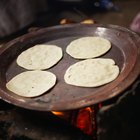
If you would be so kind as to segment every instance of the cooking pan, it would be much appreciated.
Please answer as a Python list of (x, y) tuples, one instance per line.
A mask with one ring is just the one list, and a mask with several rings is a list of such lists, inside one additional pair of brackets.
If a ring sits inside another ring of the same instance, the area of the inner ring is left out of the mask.
[[(62, 25), (46, 28), (31, 32), (16, 39), (11, 41), (3, 46), (3, 49), (0, 50), (0, 98), (5, 101), (18, 106), (21, 107), (34, 110), (47, 111), (58, 111), (76, 109), (92, 105), (111, 99), (117, 95), (122, 94), (125, 89), (133, 83), (138, 76), (140, 71), (140, 62), (139, 64), (140, 56), (140, 40), (139, 36), (135, 33), (125, 28), (119, 26), (113, 25), (106, 25), (96, 24), (92, 25), (76, 24), (71, 24), (67, 25)], [(105, 54), (100, 57), (105, 58), (110, 58), (114, 59), (120, 70), (119, 76), (113, 81), (103, 86), (95, 88), (89, 88), (72, 86), (65, 83), (63, 77), (66, 70), (69, 66), (79, 61), (73, 58), (66, 53), (66, 47), (72, 40), (87, 36), (99, 36), (107, 39), (111, 42), (112, 46), (111, 50)], [(57, 77), (57, 82), (54, 88), (40, 96), (31, 98), (22, 97), (15, 94), (6, 89), (6, 82), (10, 80), (11, 78), (24, 71), (28, 71), (23, 68), (19, 67), (16, 63), (16, 59), (19, 54), (23, 51), (31, 47), (36, 44), (42, 44), (40, 43), (49, 44), (53, 44), (57, 45), (63, 49), (63, 53), (64, 55), (61, 61), (56, 65), (48, 70), (54, 73)]]

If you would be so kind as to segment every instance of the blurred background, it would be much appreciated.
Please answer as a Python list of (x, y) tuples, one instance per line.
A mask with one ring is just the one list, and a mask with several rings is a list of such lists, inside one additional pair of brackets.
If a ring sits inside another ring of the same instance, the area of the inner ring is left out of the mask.
[(87, 19), (91, 19), (95, 21), (96, 23), (107, 24), (113, 24), (123, 26), (129, 28), (130, 28), (134, 31), (139, 33), (140, 31), (140, 17), (138, 13), (140, 12), (140, 0), (38, 0), (40, 1), (34, 0), (23, 0), (25, 1), (19, 0), (12, 0), (4, 1), (6, 0), (1, 0), (0, 3), (0, 42), (14, 38), (23, 34), (27, 33), (29, 28), (36, 27), (48, 27), (56, 25), (59, 25), (63, 20), (64, 19), (71, 23), (78, 23), (82, 21)]

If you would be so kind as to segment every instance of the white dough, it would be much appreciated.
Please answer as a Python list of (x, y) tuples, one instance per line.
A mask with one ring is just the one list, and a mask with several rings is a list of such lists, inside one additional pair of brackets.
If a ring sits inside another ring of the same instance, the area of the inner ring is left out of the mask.
[(67, 70), (64, 76), (64, 79), (67, 84), (83, 87), (97, 87), (103, 85), (112, 81), (117, 78), (117, 77), (119, 74), (119, 67), (116, 65), (115, 64), (114, 60), (110, 59), (96, 58), (98, 59), (89, 59), (78, 62), (70, 66)]
[(18, 56), (17, 60), (17, 64), (22, 67), (29, 70), (42, 70), (47, 69), (53, 66), (61, 59), (63, 54), (62, 53), (62, 49), (60, 47), (53, 45), (47, 45), (42, 44), (38, 45), (35, 45), (35, 46), (28, 49), (24, 51)]
[(104, 54), (111, 48), (111, 44), (109, 40), (99, 37), (84, 37), (77, 39), (73, 41), (67, 46), (66, 51), (68, 54), (74, 58), (78, 59), (82, 59), (93, 58), (100, 56)]
[(53, 73), (45, 71), (41, 71), (37, 70), (39, 71), (27, 71), (19, 74), (11, 79), (6, 85), (7, 89), (8, 89), (14, 93), (21, 96), (26, 97), (33, 97), (38, 96), (44, 93), (50, 89), (55, 85), (56, 81), (56, 77)]

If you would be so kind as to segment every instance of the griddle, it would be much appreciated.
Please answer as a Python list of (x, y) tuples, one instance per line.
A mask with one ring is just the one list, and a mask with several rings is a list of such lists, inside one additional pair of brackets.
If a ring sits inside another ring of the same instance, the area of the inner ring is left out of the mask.
[[(139, 35), (131, 31), (126, 28), (115, 25), (109, 25), (95, 24), (91, 25), (85, 24), (71, 24), (67, 25), (62, 25), (50, 27), (43, 28), (39, 30), (28, 33), (5, 44), (0, 51), (0, 98), (7, 102), (23, 108), (41, 111), (60, 111), (76, 109), (96, 104), (110, 99), (118, 95), (122, 94), (124, 90), (132, 84), (138, 76), (140, 72), (140, 62), (139, 64), (140, 56), (140, 40)], [(69, 43), (73, 40), (81, 37), (85, 37), (88, 36), (99, 36), (109, 40), (111, 42), (112, 46), (111, 50), (99, 58), (110, 58), (114, 60), (119, 67), (120, 73), (118, 77), (113, 81), (105, 85), (99, 87), (93, 88), (78, 87), (66, 84), (63, 77), (68, 67), (73, 64), (80, 61), (73, 58), (66, 53), (66, 48)], [(64, 55), (60, 62), (48, 70), (56, 75), (57, 79), (57, 83), (52, 89), (40, 96), (32, 98), (28, 98), (19, 96), (13, 93), (6, 89), (6, 83), (13, 77), (22, 72), (27, 71), (26, 69), (19, 67), (16, 63), (16, 59), (19, 54), (23, 51), (37, 44), (43, 44), (52, 44), (57, 45), (62, 48)]]

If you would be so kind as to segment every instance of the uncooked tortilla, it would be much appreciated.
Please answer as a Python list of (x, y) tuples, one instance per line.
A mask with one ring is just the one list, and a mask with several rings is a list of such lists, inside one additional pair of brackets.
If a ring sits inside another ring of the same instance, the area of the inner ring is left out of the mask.
[(35, 46), (28, 49), (23, 52), (18, 56), (17, 60), (17, 64), (22, 67), (29, 70), (42, 70), (47, 69), (53, 66), (57, 63), (58, 63), (60, 59), (61, 59), (63, 54), (62, 53), (62, 49), (59, 47), (55, 45), (49, 45), (41, 44), (39, 45), (35, 45)]
[(109, 40), (99, 37), (84, 37), (77, 39), (73, 41), (67, 46), (66, 51), (68, 54), (74, 58), (78, 59), (82, 59), (93, 58), (100, 56), (104, 54), (111, 48), (111, 44)]
[(115, 64), (114, 60), (110, 59), (99, 58), (95, 59), (89, 59), (78, 62), (70, 66), (67, 70), (64, 76), (64, 79), (67, 84), (83, 87), (97, 87), (108, 83), (116, 79), (119, 74), (119, 67), (116, 65)]
[(12, 78), (6, 85), (7, 89), (18, 95), (25, 97), (33, 97), (38, 96), (44, 93), (50, 89), (55, 85), (56, 81), (56, 77), (53, 73), (45, 71), (41, 71), (37, 70), (39, 71), (28, 71), (21, 73), (18, 75)]

